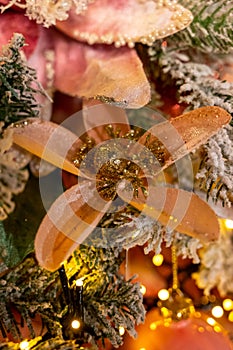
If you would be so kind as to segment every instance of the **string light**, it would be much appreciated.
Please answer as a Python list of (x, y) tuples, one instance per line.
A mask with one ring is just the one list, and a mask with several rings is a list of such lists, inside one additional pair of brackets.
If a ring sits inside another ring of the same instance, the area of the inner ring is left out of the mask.
[(211, 312), (213, 316), (217, 318), (221, 318), (223, 316), (224, 312), (223, 308), (220, 306), (215, 306), (213, 307)]
[(228, 320), (231, 322), (233, 322), (233, 311), (231, 311), (228, 316)]
[(228, 229), (233, 229), (233, 220), (227, 219), (225, 221), (225, 227)]
[(145, 295), (146, 293), (146, 287), (145, 286), (141, 284), (140, 289), (140, 293), (141, 291), (142, 295)]
[(155, 266), (161, 266), (163, 262), (164, 259), (162, 254), (157, 254), (153, 256), (152, 261)]
[(223, 308), (227, 311), (229, 311), (233, 309), (233, 302), (232, 300), (227, 298), (228, 299), (224, 299), (222, 305), (223, 303)]
[(74, 329), (79, 329), (81, 325), (80, 321), (76, 319), (74, 319), (71, 323), (71, 327)]
[(216, 322), (212, 317), (208, 317), (206, 321), (209, 325), (213, 326), (217, 323)]
[(76, 286), (80, 286), (79, 287), (83, 286), (83, 280), (81, 278), (75, 281)]
[(19, 350), (29, 350), (29, 342), (26, 340), (22, 340), (24, 341), (20, 342), (19, 348), (21, 349)]
[(158, 294), (158, 298), (161, 300), (167, 300), (169, 297), (169, 291), (166, 289), (162, 289), (160, 290), (159, 290)]
[(119, 326), (119, 333), (121, 336), (124, 335), (125, 331), (125, 328), (123, 326)]

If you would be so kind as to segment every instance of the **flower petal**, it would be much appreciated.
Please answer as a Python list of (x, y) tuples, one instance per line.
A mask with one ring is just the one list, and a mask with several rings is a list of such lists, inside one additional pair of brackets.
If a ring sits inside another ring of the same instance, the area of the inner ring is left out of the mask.
[(136, 42), (141, 42), (145, 44), (151, 44), (156, 40), (165, 37), (185, 28), (192, 21), (192, 16), (190, 12), (175, 2), (164, 0), (160, 1), (146, 0), (148, 1), (128, 0), (98, 0), (89, 5), (87, 11), (82, 15), (75, 15), (75, 8), (69, 15), (68, 21), (57, 22), (57, 27), (68, 35), (80, 41), (86, 41), (90, 44), (99, 43), (111, 44), (114, 42), (117, 47), (127, 44), (131, 46)]
[(40, 265), (51, 271), (58, 269), (61, 263), (68, 258), (72, 253), (85, 239), (94, 229), (107, 210), (111, 203), (105, 201), (99, 197), (96, 191), (94, 182), (86, 181), (80, 185), (75, 185), (65, 192), (55, 200), (41, 224), (37, 233), (35, 241), (35, 248), (36, 256)]
[(54, 37), (56, 61), (55, 62), (55, 87), (60, 91), (69, 95), (90, 98), (94, 97), (103, 101), (126, 107), (137, 108), (148, 103), (150, 99), (150, 87), (143, 69), (142, 63), (138, 57), (136, 51), (125, 47), (118, 49), (112, 46), (102, 45), (90, 46), (65, 37), (57, 33)]
[(25, 123), (20, 123), (13, 128), (13, 139), (14, 143), (25, 149), (35, 155), (45, 160), (58, 167), (77, 175), (80, 173), (74, 165), (72, 160), (76, 149), (82, 145), (82, 142), (77, 136), (67, 129), (54, 123), (36, 118), (26, 119)]
[(211, 137), (219, 131), (223, 126), (228, 124), (231, 119), (231, 115), (222, 108), (214, 106), (209, 106), (205, 107), (202, 107), (170, 120), (155, 125), (146, 132), (138, 141), (138, 143), (133, 150), (133, 152), (138, 153), (137, 148), (141, 148), (141, 144), (147, 147), (155, 156), (158, 160), (158, 162), (155, 166), (155, 172), (158, 173), (176, 161), (205, 143)]
[(85, 129), (89, 137), (93, 138), (97, 144), (110, 139), (111, 137), (105, 128), (108, 126), (112, 127), (112, 132), (116, 134), (120, 133), (119, 134), (118, 138), (130, 131), (129, 121), (126, 113), (124, 109), (112, 105), (101, 103), (100, 101), (92, 100), (83, 100), (83, 121)]
[(117, 191), (120, 197), (142, 212), (142, 213), (151, 217), (157, 220), (170, 229), (196, 238), (204, 242), (209, 242), (217, 239), (219, 235), (219, 225), (217, 217), (215, 213), (206, 202), (199, 198), (196, 194), (179, 189), (173, 188), (158, 187), (150, 186), (149, 189), (149, 194), (146, 199), (142, 196), (128, 200), (127, 194), (123, 189)]

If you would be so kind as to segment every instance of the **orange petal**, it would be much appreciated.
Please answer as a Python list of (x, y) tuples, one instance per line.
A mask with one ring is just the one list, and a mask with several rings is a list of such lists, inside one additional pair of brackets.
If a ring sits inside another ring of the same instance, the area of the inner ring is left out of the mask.
[(159, 221), (169, 229), (178, 231), (179, 232), (196, 238), (204, 242), (209, 242), (217, 239), (219, 235), (219, 225), (217, 217), (215, 213), (206, 202), (199, 198), (196, 194), (179, 189), (171, 188), (149, 186), (149, 194), (146, 199), (142, 196), (128, 200), (127, 194), (122, 190), (118, 191), (120, 197), (142, 212), (142, 213), (151, 217)]
[(130, 128), (127, 115), (124, 109), (112, 105), (101, 103), (100, 101), (92, 100), (83, 100), (83, 122), (86, 130), (89, 137), (93, 138), (97, 144), (104, 141), (111, 139), (111, 135), (107, 132), (106, 127), (108, 126), (112, 127), (112, 132), (120, 137), (130, 131)]
[(23, 122), (14, 127), (13, 138), (14, 143), (25, 149), (35, 155), (47, 161), (56, 166), (76, 175), (80, 173), (74, 165), (72, 160), (76, 149), (83, 143), (77, 137), (77, 136), (67, 129), (54, 123), (35, 118), (25, 120), (26, 126)]
[(118, 47), (127, 44), (131, 46), (136, 42), (140, 42), (151, 45), (156, 40), (165, 37), (185, 28), (192, 21), (192, 13), (174, 2), (165, 0), (161, 1), (157, 1), (149, 0), (145, 1), (131, 0), (98, 0), (88, 6), (88, 8), (84, 15), (76, 15), (74, 9), (69, 15), (68, 20), (56, 23), (58, 28), (68, 35), (80, 41), (86, 41), (90, 44), (99, 43), (110, 44), (114, 43)]
[(60, 196), (57, 199), (52, 205), (47, 214), (42, 221), (36, 236), (35, 243), (35, 250), (38, 261), (41, 266), (51, 271), (58, 269), (61, 263), (69, 257), (75, 249), (79, 246), (98, 224), (98, 223), (105, 213), (111, 203), (103, 200), (99, 197), (95, 189), (95, 183), (85, 181), (85, 182), (80, 185), (75, 185)]
[(143, 69), (142, 64), (135, 50), (125, 47), (118, 49), (112, 46), (103, 45), (89, 46), (75, 41), (54, 32), (54, 39), (56, 56), (55, 65), (55, 87), (60, 91), (69, 95), (90, 98), (94, 97), (110, 103), (133, 108), (138, 108), (148, 103), (150, 99), (150, 87)]
[(141, 144), (150, 150), (155, 145), (154, 150), (151, 151), (158, 160), (160, 166), (155, 164), (155, 170), (158, 172), (166, 168), (171, 164), (197, 148), (201, 145), (206, 143), (206, 141), (220, 130), (223, 126), (228, 124), (231, 119), (231, 115), (222, 108), (214, 106), (209, 106), (205, 107), (202, 107), (165, 122), (155, 125), (146, 132), (139, 140), (133, 151), (137, 153), (141, 146)]

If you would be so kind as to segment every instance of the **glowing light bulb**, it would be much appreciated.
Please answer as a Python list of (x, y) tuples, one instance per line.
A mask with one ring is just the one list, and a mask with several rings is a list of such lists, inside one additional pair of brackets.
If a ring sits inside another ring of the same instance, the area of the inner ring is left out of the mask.
[(79, 329), (81, 325), (80, 321), (76, 319), (71, 322), (71, 327), (74, 329)]
[(157, 326), (157, 322), (152, 322), (149, 327), (151, 330), (156, 330)]
[(228, 299), (224, 299), (222, 305), (223, 303), (223, 308), (227, 311), (231, 311), (229, 310), (233, 309), (233, 302), (232, 300), (227, 298)]
[(124, 335), (125, 331), (125, 328), (123, 326), (119, 326), (119, 333), (121, 336)]
[(212, 317), (208, 317), (207, 320), (206, 320), (209, 325), (213, 326), (217, 323), (216, 322)]
[(160, 290), (159, 290), (158, 294), (158, 298), (161, 300), (167, 300), (169, 297), (169, 291), (166, 289), (162, 289)]
[(75, 281), (76, 286), (81, 286), (79, 287), (83, 286), (83, 280), (81, 279), (79, 279)]
[(146, 293), (146, 287), (143, 285), (140, 286), (140, 291), (142, 294), (143, 295), (147, 294)]
[(29, 342), (26, 340), (22, 340), (24, 341), (20, 342), (19, 348), (21, 349), (19, 350), (28, 350), (29, 348)]
[(228, 320), (231, 322), (233, 322), (233, 311), (231, 311), (228, 316)]
[(211, 312), (213, 316), (217, 318), (221, 318), (223, 316), (224, 312), (223, 308), (220, 306), (215, 306), (213, 307)]
[(162, 254), (156, 254), (158, 255), (154, 255), (152, 259), (153, 264), (156, 266), (161, 266), (162, 264), (164, 259)]
[(233, 220), (227, 219), (225, 221), (225, 227), (228, 229), (233, 229)]

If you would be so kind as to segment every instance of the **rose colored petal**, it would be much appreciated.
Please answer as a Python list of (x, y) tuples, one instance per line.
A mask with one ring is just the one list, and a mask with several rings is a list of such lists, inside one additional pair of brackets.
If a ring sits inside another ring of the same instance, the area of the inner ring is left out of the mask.
[(95, 100), (83, 100), (83, 121), (85, 129), (89, 137), (93, 138), (97, 144), (110, 139), (113, 138), (107, 131), (106, 129), (107, 125), (112, 127), (112, 132), (120, 137), (130, 131), (130, 128), (128, 118), (124, 109), (111, 105), (105, 104)]
[(56, 34), (54, 38), (56, 54), (55, 67), (55, 87), (60, 91), (69, 95), (90, 98), (98, 98), (104, 101), (133, 108), (137, 108), (148, 103), (150, 98), (150, 87), (143, 69), (142, 64), (137, 55), (135, 50), (124, 47), (119, 49), (112, 46), (101, 45), (91, 46), (76, 42), (61, 35)]
[(27, 44), (23, 49), (27, 57), (30, 57), (36, 47), (39, 35), (39, 27), (34, 21), (30, 21), (23, 13), (19, 13), (10, 10), (0, 15), (0, 46), (8, 44), (14, 33), (22, 33), (25, 39), (25, 43)]
[(13, 139), (14, 143), (25, 149), (35, 155), (45, 160), (58, 167), (77, 175), (79, 171), (74, 165), (72, 160), (76, 149), (81, 146), (82, 142), (77, 137), (77, 136), (67, 129), (54, 123), (34, 118), (26, 120), (27, 125), (20, 123), (18, 126), (14, 127)]
[(170, 229), (196, 238), (204, 242), (209, 242), (217, 239), (219, 235), (219, 225), (217, 217), (215, 213), (206, 202), (199, 198), (196, 194), (179, 189), (173, 188), (158, 187), (150, 186), (149, 189), (149, 194), (146, 199), (142, 196), (135, 198), (129, 200), (127, 192), (122, 189), (118, 190), (120, 197), (142, 212), (142, 213), (151, 217), (159, 221)]
[(159, 160), (155, 166), (155, 172), (159, 172), (168, 167), (168, 166), (205, 143), (211, 137), (219, 131), (223, 126), (228, 124), (231, 119), (231, 115), (222, 108), (214, 106), (209, 106), (205, 107), (202, 107), (165, 122), (157, 124), (151, 128), (139, 139), (138, 144), (133, 148), (133, 152), (138, 152), (142, 144), (148, 149), (159, 143), (159, 148), (154, 151), (155, 158)]
[(87, 11), (82, 15), (76, 15), (74, 9), (70, 14), (68, 20), (57, 23), (57, 27), (68, 35), (80, 41), (86, 41), (90, 44), (99, 43), (104, 43), (111, 44), (115, 42), (116, 47), (122, 46), (127, 43), (131, 46), (136, 42), (141, 42), (145, 44), (151, 44), (156, 40), (165, 37), (185, 28), (191, 22), (192, 18), (191, 12), (176, 3), (166, 0), (160, 1), (146, 0), (148, 1), (128, 0), (98, 0), (89, 5)]
[(68, 258), (72, 253), (85, 239), (91, 233), (105, 213), (112, 202), (107, 202), (100, 198), (95, 188), (95, 182), (86, 181), (80, 185), (75, 185), (60, 196), (57, 199), (52, 205), (47, 214), (44, 218), (38, 230), (35, 241), (35, 248), (36, 256), (40, 265), (45, 268), (52, 271), (58, 269), (61, 263)]

